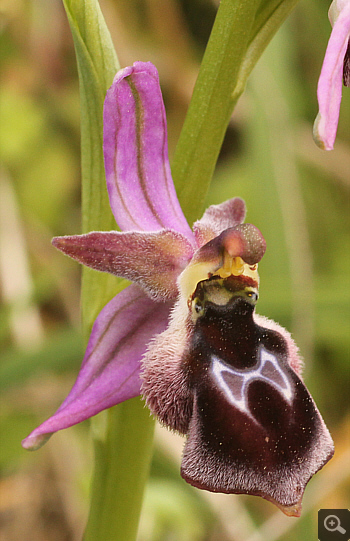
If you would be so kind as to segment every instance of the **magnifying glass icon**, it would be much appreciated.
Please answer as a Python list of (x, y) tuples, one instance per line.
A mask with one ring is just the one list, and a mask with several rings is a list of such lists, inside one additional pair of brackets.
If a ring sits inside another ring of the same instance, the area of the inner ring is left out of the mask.
[(342, 534), (346, 534), (346, 530), (341, 526), (340, 519), (335, 515), (329, 515), (325, 518), (324, 522), (324, 526), (327, 530), (331, 532), (338, 531)]

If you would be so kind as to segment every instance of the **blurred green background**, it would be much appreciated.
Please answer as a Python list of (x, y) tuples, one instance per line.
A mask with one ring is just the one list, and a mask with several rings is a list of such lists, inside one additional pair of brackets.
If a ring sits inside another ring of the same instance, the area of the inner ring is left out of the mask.
[[(329, 0), (302, 0), (269, 46), (252, 75), (229, 126), (207, 203), (218, 203), (236, 195), (245, 198), (248, 209), (247, 220), (261, 228), (269, 246), (260, 267), (261, 285), (258, 312), (278, 321), (293, 333), (305, 360), (304, 378), (336, 442), (335, 458), (307, 485), (301, 519), (288, 518), (267, 502), (255, 497), (215, 495), (191, 488), (179, 476), (182, 439), (157, 426), (154, 455), (140, 526), (139, 541), (260, 541), (317, 539), (317, 509), (349, 507), (350, 493), (349, 339), (350, 263), (349, 206), (350, 176), (350, 90), (345, 88), (335, 150), (327, 153), (319, 150), (312, 141), (312, 125), (317, 112), (316, 85), (330, 31), (327, 15)], [(42, 450), (31, 454), (21, 448), (20, 442), (32, 429), (55, 411), (74, 383), (84, 351), (79, 312), (80, 268), (50, 247), (51, 236), (80, 233), (79, 89), (73, 44), (61, 0), (4, 0), (1, 5), (0, 172), (0, 469), (0, 541), (79, 541), (86, 521), (93, 456), (88, 421), (54, 436)], [(151, 60), (159, 70), (168, 119), (170, 156), (174, 150), (218, 3), (212, 0), (100, 0), (122, 67), (138, 60)]]

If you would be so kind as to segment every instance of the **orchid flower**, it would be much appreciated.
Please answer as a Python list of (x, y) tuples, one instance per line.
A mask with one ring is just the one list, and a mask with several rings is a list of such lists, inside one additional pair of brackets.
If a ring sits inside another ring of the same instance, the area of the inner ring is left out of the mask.
[(319, 107), (319, 112), (315, 120), (313, 133), (315, 141), (319, 147), (325, 150), (332, 150), (334, 145), (338, 125), (340, 105), (342, 96), (342, 85), (350, 87), (350, 0), (334, 0), (331, 5), (329, 11), (329, 18), (333, 29), (328, 44), (319, 80), (317, 92)]
[(181, 472), (183, 477), (194, 486), (216, 492), (254, 494), (271, 500), (289, 515), (299, 515), (301, 498), (307, 482), (330, 458), (333, 452), (332, 440), (312, 398), (301, 380), (301, 363), (297, 348), (288, 332), (274, 322), (255, 314), (259, 283), (257, 266), (265, 251), (265, 240), (255, 225), (244, 223), (245, 205), (242, 199), (236, 198), (208, 208), (201, 219), (190, 229), (177, 199), (168, 162), (165, 112), (156, 69), (151, 63), (137, 63), (118, 72), (105, 100), (104, 117), (104, 149), (107, 184), (111, 208), (122, 231), (99, 232), (55, 238), (52, 243), (64, 253), (92, 268), (126, 278), (133, 282), (106, 305), (95, 322), (77, 381), (66, 399), (54, 415), (31, 433), (23, 442), (25, 448), (37, 448), (53, 433), (90, 417), (103, 410), (142, 393), (147, 405), (160, 422), (186, 436)]

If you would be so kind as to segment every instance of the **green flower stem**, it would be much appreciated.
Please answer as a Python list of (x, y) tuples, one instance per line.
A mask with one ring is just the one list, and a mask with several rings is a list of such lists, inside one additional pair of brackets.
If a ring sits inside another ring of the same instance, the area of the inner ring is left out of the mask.
[[(110, 409), (93, 419), (94, 425), (99, 421), (95, 436), (95, 442), (96, 466), (92, 491), (91, 509), (84, 541), (115, 541), (120, 540), (127, 541), (136, 539), (143, 496), (143, 490), (147, 479), (152, 452), (154, 421), (140, 399), (136, 398)], [(105, 431), (103, 427), (103, 417), (107, 417)], [(102, 417), (102, 421), (97, 417)]]
[(266, 46), (294, 6), (298, 0), (273, 0), (267, 1), (249, 0), (222, 0), (216, 18), (202, 63), (184, 125), (177, 145), (172, 167), (172, 171), (180, 202), (190, 224), (202, 214), (205, 198), (215, 167), (224, 136), (235, 105), (243, 91), (250, 73)]

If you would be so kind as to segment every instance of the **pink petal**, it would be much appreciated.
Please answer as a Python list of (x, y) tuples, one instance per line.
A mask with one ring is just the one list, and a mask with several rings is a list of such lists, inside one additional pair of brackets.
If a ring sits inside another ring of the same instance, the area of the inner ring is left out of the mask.
[(76, 424), (108, 408), (140, 394), (140, 361), (146, 350), (147, 345), (153, 336), (161, 332), (166, 328), (171, 305), (167, 303), (156, 303), (148, 298), (137, 286), (131, 285), (120, 293), (108, 303), (99, 315), (94, 324), (83, 362), (77, 380), (69, 394), (55, 414), (32, 432), (22, 443), (23, 447), (29, 449), (35, 449), (41, 446), (52, 433)]
[(266, 241), (258, 228), (251, 224), (241, 224), (225, 230), (218, 236), (213, 239), (196, 251), (192, 259), (191, 264), (206, 262), (210, 263), (213, 268), (211, 272), (215, 272), (222, 265), (223, 251), (226, 250), (231, 257), (240, 257), (249, 265), (253, 265), (259, 262), (265, 253), (266, 247)]
[(164, 228), (170, 228), (178, 231), (193, 240), (193, 234), (187, 223), (178, 201), (172, 179), (168, 157), (166, 123), (165, 111), (156, 68), (149, 62), (136, 62), (132, 67), (128, 67), (118, 72), (107, 94), (104, 109), (104, 152), (107, 183), (111, 207), (117, 222), (122, 230), (158, 230)]
[(108, 272), (125, 278), (137, 283), (155, 300), (162, 300), (174, 298), (178, 295), (176, 279), (189, 262), (193, 254), (193, 250), (188, 239), (178, 232), (166, 230), (162, 230), (155, 232), (94, 232), (82, 235), (53, 238), (53, 244), (65, 254), (96, 270)]
[(320, 148), (327, 150), (333, 149), (339, 118), (339, 112), (342, 94), (344, 60), (348, 45), (350, 34), (350, 2), (345, 3), (336, 20), (329, 40), (320, 76), (317, 91), (319, 110), (314, 126), (314, 137), (315, 141)]
[(241, 198), (236, 197), (218, 205), (213, 205), (208, 208), (201, 219), (194, 223), (193, 228), (198, 245), (201, 246), (208, 242), (228, 228), (235, 227), (244, 221), (246, 212), (245, 203)]

